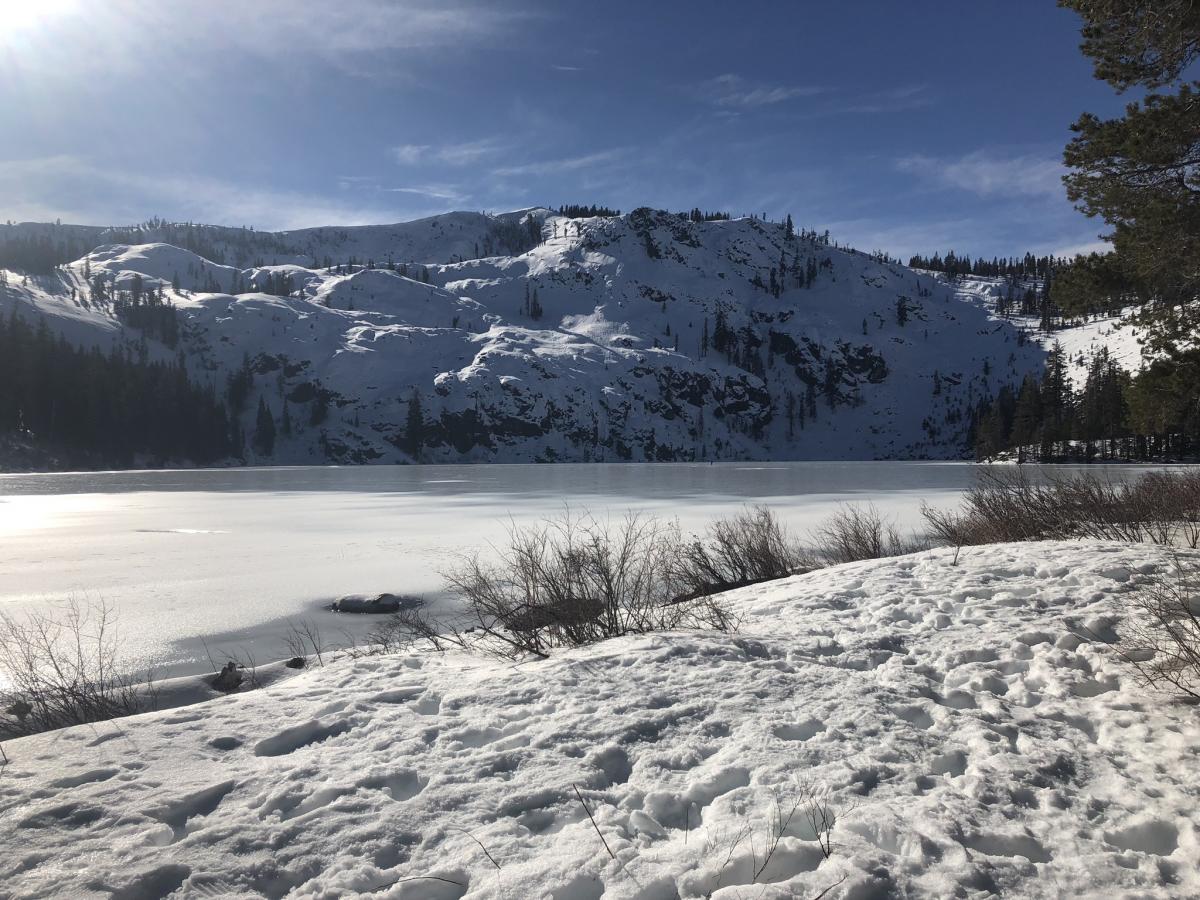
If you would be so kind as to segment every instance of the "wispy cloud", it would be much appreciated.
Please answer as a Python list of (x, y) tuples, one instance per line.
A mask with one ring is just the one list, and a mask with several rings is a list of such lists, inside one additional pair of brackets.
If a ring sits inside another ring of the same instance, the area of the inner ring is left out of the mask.
[(851, 99), (839, 110), (846, 113), (869, 114), (909, 111), (933, 106), (934, 98), (928, 85), (912, 84), (863, 94)]
[(453, 203), (460, 203), (470, 199), (469, 195), (462, 192), (457, 186), (452, 185), (430, 184), (429, 185), (392, 187), (382, 189), (387, 192), (409, 194), (428, 197), (434, 199), (447, 201)]
[(1074, 242), (1061, 245), (1050, 251), (1051, 255), (1063, 257), (1073, 257), (1077, 255), (1087, 255), (1093, 253), (1104, 253), (1112, 251), (1113, 247), (1111, 242), (1103, 240), (1092, 240), (1081, 242)]
[(1112, 249), (1108, 242), (1094, 239), (1095, 224), (1078, 219), (1064, 201), (1062, 209), (1044, 208), (1041, 203), (1007, 217), (980, 215), (976, 212), (964, 216), (900, 217), (867, 217), (827, 222), (834, 236), (861, 250), (884, 249), (904, 260), (917, 253), (944, 252), (948, 250), (984, 257), (1018, 255), (1028, 252), (1070, 257), (1078, 253), (1103, 252)]
[(961, 218), (927, 221), (915, 221), (899, 223), (875, 218), (860, 218), (829, 222), (828, 226), (836, 238), (864, 251), (884, 250), (906, 259), (915, 253), (926, 253), (949, 248), (962, 247), (964, 237), (978, 235), (981, 224), (970, 218)]
[(967, 191), (982, 197), (988, 197), (1007, 194), (1031, 197), (1049, 197), (1060, 198), (1064, 195), (1061, 177), (1066, 170), (1057, 159), (1028, 155), (1001, 156), (992, 151), (980, 150), (962, 156), (950, 158), (914, 155), (897, 160), (895, 166), (899, 171), (914, 175), (929, 183), (948, 188)]
[(810, 85), (765, 84), (752, 82), (737, 74), (727, 73), (701, 83), (694, 88), (695, 95), (703, 101), (724, 109), (750, 109), (782, 103), (794, 99), (819, 95), (827, 92), (827, 88)]
[(262, 56), (314, 56), (344, 70), (365, 75), (384, 53), (394, 58), (393, 51), (462, 48), (505, 37), (536, 15), (532, 11), (478, 0), (340, 0), (336, 3), (309, 3), (297, 10), (295, 0), (208, 0), (196, 21), (210, 30), (219, 30), (221, 38), (236, 40), (246, 51)]
[(845, 114), (873, 114), (906, 111), (932, 106), (934, 99), (928, 85), (911, 84), (875, 91), (857, 92), (817, 85), (770, 84), (751, 81), (737, 74), (727, 73), (692, 86), (689, 91), (695, 98), (718, 109), (722, 115), (731, 116), (800, 99), (811, 98), (815, 101), (804, 110), (805, 115), (823, 117)]
[(200, 46), (223, 58), (240, 55), (282, 66), (307, 78), (314, 66), (325, 66), (356, 77), (408, 75), (415, 54), (430, 51), (458, 51), (520, 39), (531, 22), (551, 16), (546, 11), (482, 0), (210, 0), (195, 2), (156, 3), (151, 0), (122, 0), (88, 6), (73, 14), (47, 18), (36, 40), (20, 41), (4, 48), (8, 58), (28, 78), (31, 72), (41, 79), (76, 81), (84, 73), (151, 74), (170, 61), (173, 81), (200, 67), (193, 51)]
[(173, 219), (232, 225), (249, 224), (266, 229), (285, 229), (319, 225), (357, 225), (400, 220), (445, 211), (444, 203), (409, 205), (386, 203), (341, 202), (320, 194), (242, 184), (191, 174), (154, 174), (102, 167), (75, 155), (0, 161), (0, 196), (4, 197), (5, 216), (16, 219), (51, 220), (57, 218), (80, 224), (124, 224), (157, 215)]
[(574, 156), (502, 167), (494, 169), (492, 174), (498, 177), (539, 176), (585, 170), (613, 162), (625, 155), (626, 150), (617, 148), (579, 156)]
[(502, 143), (495, 137), (468, 142), (438, 145), (418, 144), (405, 144), (392, 147), (390, 151), (392, 158), (401, 165), (414, 165), (434, 163), (452, 166), (464, 166), (473, 164), (503, 149)]
[(551, 65), (552, 69), (563, 72), (578, 72), (583, 71), (582, 67), (567, 65)]

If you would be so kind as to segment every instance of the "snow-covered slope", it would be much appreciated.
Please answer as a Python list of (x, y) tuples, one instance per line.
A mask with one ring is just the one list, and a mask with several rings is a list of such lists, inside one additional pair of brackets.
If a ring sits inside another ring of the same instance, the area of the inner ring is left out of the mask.
[[(618, 639), (516, 665), (451, 652), (340, 660), (265, 689), (198, 705), (8, 742), (0, 795), (0, 881), (11, 896), (234, 897), (583, 898), (812, 897), (847, 900), (893, 897), (1200, 896), (1199, 721), (1195, 709), (1140, 690), (1105, 643), (1121, 630), (1128, 587), (1169, 559), (1156, 548), (1092, 543), (997, 545), (929, 553), (834, 568), (730, 594), (745, 616), (740, 634), (672, 633)], [(815, 793), (834, 815), (831, 855), (825, 858), (803, 804), (788, 818), (794, 802)], [(786, 821), (776, 848), (764, 866), (777, 815)]]
[(331, 262), (357, 262), (434, 264), (505, 252), (520, 252), (552, 212), (539, 207), (504, 213), (456, 212), (388, 225), (319, 227), (279, 232), (262, 232), (244, 228), (153, 221), (135, 226), (80, 226), (30, 222), (0, 225), (0, 247), (11, 241), (47, 241), (56, 247), (79, 248), (80, 253), (98, 245), (167, 243), (180, 246), (205, 256), (215, 262), (241, 267), (293, 264), (319, 266)]
[[(1037, 316), (1010, 315), (1009, 320), (1047, 350), (1057, 342), (1064, 350), (1069, 364), (1068, 373), (1075, 388), (1081, 389), (1094, 356), (1101, 349), (1106, 349), (1111, 359), (1128, 372), (1138, 372), (1144, 361), (1141, 331), (1134, 318), (1137, 308), (1131, 306), (1115, 316), (1098, 316), (1049, 333), (1039, 330), (1040, 321)], [(1008, 279), (977, 276), (961, 276), (952, 285), (960, 299), (977, 305), (993, 314), (1001, 298), (1011, 291)], [(1021, 287), (1036, 288), (1038, 283), (1031, 281)]]
[[(959, 457), (964, 453), (970, 411), (982, 397), (1040, 367), (1044, 350), (1020, 339), (1018, 329), (931, 278), (805, 237), (786, 238), (782, 226), (751, 219), (705, 222), (643, 209), (622, 217), (569, 220), (538, 209), (495, 217), (458, 213), (404, 225), (259, 236), (301, 250), (243, 270), (163, 242), (103, 246), (52, 276), (23, 280), (11, 274), (0, 292), (0, 312), (18, 306), (56, 326), (70, 321), (72, 340), (141, 342), (142, 334), (116, 324), (110, 303), (92, 299), (88, 278), (127, 292), (140, 273), (145, 290), (162, 288), (183, 317), (179, 349), (150, 345), (146, 352), (172, 358), (181, 351), (193, 377), (223, 384), (247, 358), (256, 377), (242, 423), (250, 435), (260, 396), (279, 422), (286, 402), (295, 430), (258, 462), (534, 461)], [(534, 231), (547, 239), (521, 254), (454, 261), (489, 234), (532, 240)], [(79, 337), (79, 323), (93, 322), (97, 333)], [(307, 268), (315, 258), (334, 267)]]

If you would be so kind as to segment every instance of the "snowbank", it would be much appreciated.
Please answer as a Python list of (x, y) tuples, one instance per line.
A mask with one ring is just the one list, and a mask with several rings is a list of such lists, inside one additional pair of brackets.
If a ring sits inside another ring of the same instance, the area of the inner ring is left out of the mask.
[[(1198, 895), (1200, 713), (1142, 692), (1098, 638), (1111, 638), (1129, 585), (1167, 560), (1155, 547), (1046, 543), (966, 548), (955, 567), (944, 551), (839, 567), (735, 592), (746, 619), (740, 634), (676, 633), (622, 639), (516, 666), (454, 654), (348, 659), (254, 692), (189, 707), (9, 742), (0, 791), (0, 882), (18, 896), (346, 896), (382, 890), (377, 896), (507, 898), (813, 897), (921, 896)], [(764, 868), (776, 808), (786, 812), (803, 784), (827, 792), (837, 819), (827, 860), (805, 816), (796, 813)], [(573, 788), (578, 786), (615, 861), (607, 852)]]

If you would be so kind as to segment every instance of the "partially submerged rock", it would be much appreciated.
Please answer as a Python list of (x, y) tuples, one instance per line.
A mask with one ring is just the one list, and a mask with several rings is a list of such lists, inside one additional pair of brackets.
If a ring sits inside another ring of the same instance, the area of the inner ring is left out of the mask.
[(235, 662), (229, 661), (215, 676), (211, 683), (214, 689), (227, 693), (235, 691), (242, 685), (243, 676)]
[(374, 595), (346, 595), (335, 600), (331, 607), (335, 612), (374, 614), (388, 614), (417, 608), (423, 604), (419, 598), (395, 595), (388, 592)]

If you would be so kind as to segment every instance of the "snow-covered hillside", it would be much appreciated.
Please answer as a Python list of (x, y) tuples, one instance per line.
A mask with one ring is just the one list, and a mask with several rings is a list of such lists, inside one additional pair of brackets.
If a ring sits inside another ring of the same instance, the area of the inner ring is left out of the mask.
[[(248, 228), (157, 222), (127, 227), (80, 226), (43, 223), (0, 224), (0, 246), (13, 241), (46, 241), (53, 245), (80, 248), (80, 255), (95, 246), (166, 243), (184, 247), (222, 264), (240, 267), (293, 264), (319, 267), (328, 261), (384, 264), (390, 262), (444, 263), (502, 252), (518, 252), (531, 242), (530, 235), (552, 213), (540, 207), (493, 215), (475, 212), (456, 212), (388, 225), (321, 227), (279, 232), (260, 232)], [(535, 221), (533, 230), (528, 223), (530, 217)]]
[[(1094, 356), (1101, 349), (1107, 350), (1110, 358), (1128, 372), (1137, 372), (1143, 364), (1142, 334), (1133, 317), (1137, 309), (1131, 306), (1115, 316), (1092, 317), (1086, 321), (1047, 333), (1039, 330), (1039, 317), (1012, 315), (1008, 319), (1048, 350), (1056, 342), (1063, 348), (1069, 365), (1067, 371), (1075, 389), (1081, 389)], [(990, 313), (994, 313), (1002, 297), (1011, 290), (1007, 279), (967, 275), (954, 280), (953, 286), (960, 299), (977, 305)], [(1026, 287), (1033, 288), (1037, 285), (1031, 281)]]
[[(245, 360), (255, 377), (241, 416), (244, 432), (252, 436), (260, 397), (279, 424), (287, 411), (292, 434), (280, 434), (272, 454), (246, 453), (255, 462), (550, 461), (620, 460), (954, 458), (964, 455), (970, 412), (981, 398), (1041, 367), (1044, 351), (1009, 324), (932, 278), (753, 219), (705, 222), (643, 209), (617, 218), (567, 219), (539, 209), (497, 216), (458, 212), (404, 225), (265, 234), (229, 229), (163, 225), (138, 231), (139, 243), (104, 244), (49, 276), (8, 275), (0, 293), (0, 309), (42, 318), (77, 344), (125, 342), (150, 356), (184, 359), (193, 380), (211, 380), (220, 391)], [(117, 321), (112, 294), (161, 291), (181, 318), (179, 347), (165, 347)], [(532, 249), (473, 259), (506, 246)], [(94, 297), (98, 281), (108, 299)]]
[[(1138, 689), (1105, 642), (1121, 632), (1129, 586), (1169, 560), (1157, 547), (1046, 542), (947, 550), (844, 566), (738, 591), (729, 596), (745, 617), (740, 634), (674, 633), (622, 638), (513, 665), (452, 652), (338, 660), (267, 688), (194, 706), (10, 741), (0, 786), (0, 883), (11, 896), (512, 898), (756, 898), (1017, 897), (1200, 896), (1199, 721), (1195, 709)], [(806, 796), (825, 801), (831, 846), (827, 859), (807, 811)]]

